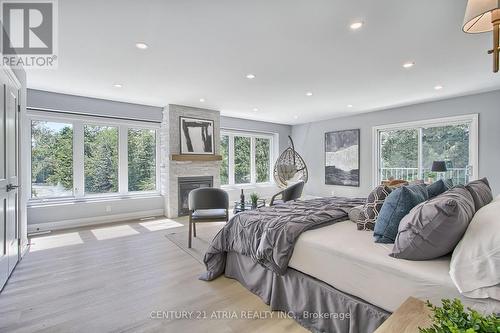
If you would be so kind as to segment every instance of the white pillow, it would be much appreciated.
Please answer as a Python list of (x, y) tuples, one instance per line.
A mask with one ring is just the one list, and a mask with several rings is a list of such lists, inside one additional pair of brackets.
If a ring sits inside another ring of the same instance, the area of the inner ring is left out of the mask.
[(494, 201), (477, 211), (467, 229), (462, 239), (453, 252), (450, 264), (450, 276), (458, 289), (465, 297), (480, 298), (491, 298), (500, 300), (500, 195)]

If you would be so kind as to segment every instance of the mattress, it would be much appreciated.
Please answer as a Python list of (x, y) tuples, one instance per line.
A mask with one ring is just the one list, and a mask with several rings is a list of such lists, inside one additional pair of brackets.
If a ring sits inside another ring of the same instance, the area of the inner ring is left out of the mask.
[(490, 299), (473, 299), (462, 296), (456, 288), (449, 275), (450, 256), (426, 261), (411, 261), (389, 257), (392, 249), (392, 244), (376, 244), (373, 239), (373, 232), (357, 230), (356, 224), (350, 221), (344, 221), (325, 227), (304, 232), (297, 240), (289, 266), (297, 270), (321, 280), (339, 290), (357, 297), (388, 311), (393, 312), (410, 296), (425, 300), (429, 300), (434, 304), (441, 304), (440, 300), (444, 298), (460, 298), (465, 305), (484, 313), (500, 313), (500, 302)]

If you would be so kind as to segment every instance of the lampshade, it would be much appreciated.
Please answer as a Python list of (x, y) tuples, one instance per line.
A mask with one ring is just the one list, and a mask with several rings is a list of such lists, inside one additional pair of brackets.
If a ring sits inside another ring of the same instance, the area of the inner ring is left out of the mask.
[(444, 161), (434, 161), (432, 164), (431, 171), (434, 172), (445, 172), (447, 171), (446, 162)]
[(468, 0), (464, 20), (463, 27), (463, 31), (467, 33), (478, 33), (490, 31), (493, 29), (492, 18), (492, 11), (500, 8), (500, 0)]

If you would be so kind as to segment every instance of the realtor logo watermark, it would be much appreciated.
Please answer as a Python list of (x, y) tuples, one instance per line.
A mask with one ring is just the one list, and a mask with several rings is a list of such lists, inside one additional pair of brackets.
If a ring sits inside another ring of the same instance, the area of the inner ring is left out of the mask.
[(29, 1), (11, 0), (1, 0), (1, 14), (3, 25), (2, 40), (1, 44), (2, 50), (2, 64), (12, 67), (36, 68), (51, 69), (57, 67), (57, 45), (58, 37), (57, 24), (58, 20), (57, 13), (57, 0), (33, 0)]

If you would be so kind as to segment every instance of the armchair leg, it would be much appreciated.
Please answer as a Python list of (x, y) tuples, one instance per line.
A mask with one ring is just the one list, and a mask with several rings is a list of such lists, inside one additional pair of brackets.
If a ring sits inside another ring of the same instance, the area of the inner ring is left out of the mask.
[(193, 237), (197, 237), (196, 232), (196, 223), (195, 222), (191, 223), (193, 224)]
[(189, 218), (189, 222), (188, 239), (188, 248), (191, 248), (192, 241), (191, 236), (192, 238), (192, 221), (191, 214), (190, 212)]

